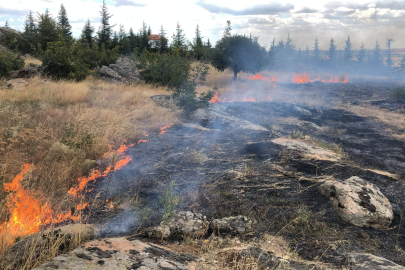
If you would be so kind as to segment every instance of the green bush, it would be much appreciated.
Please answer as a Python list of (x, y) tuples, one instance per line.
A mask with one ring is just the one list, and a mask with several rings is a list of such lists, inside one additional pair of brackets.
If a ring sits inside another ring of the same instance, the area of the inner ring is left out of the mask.
[(55, 79), (73, 79), (77, 81), (84, 80), (87, 76), (89, 72), (89, 68), (84, 61), (77, 56), (77, 49), (76, 45), (72, 42), (69, 43), (61, 37), (60, 37), (58, 41), (48, 43), (47, 50), (43, 53), (42, 58), (43, 73)]
[(0, 50), (0, 77), (4, 76), (8, 72), (15, 70), (18, 70), (23, 68), (25, 64), (24, 60), (22, 59), (20, 55), (15, 56), (13, 53), (5, 51), (6, 50)]
[(168, 90), (172, 92), (178, 106), (188, 113), (199, 108), (208, 106), (209, 102), (213, 94), (211, 91), (201, 95), (198, 99), (196, 91), (197, 82), (205, 80), (205, 76), (208, 72), (208, 66), (204, 63), (201, 64), (194, 68), (192, 68), (193, 58), (186, 56), (182, 56), (178, 50), (174, 50), (169, 54), (157, 54), (144, 51), (138, 59), (139, 63), (138, 66), (141, 75), (146, 82), (154, 85), (155, 86), (167, 86)]

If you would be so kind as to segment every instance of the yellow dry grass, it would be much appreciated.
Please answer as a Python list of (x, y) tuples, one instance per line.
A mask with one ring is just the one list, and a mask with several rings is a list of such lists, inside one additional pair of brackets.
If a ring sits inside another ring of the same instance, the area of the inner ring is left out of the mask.
[(42, 63), (42, 61), (38, 59), (30, 57), (29, 58), (27, 57), (23, 59), (25, 60), (25, 66), (24, 68), (28, 67), (31, 64), (37, 65), (41, 65)]
[(39, 78), (28, 79), (29, 85), (25, 90), (5, 89), (0, 90), (0, 224), (6, 220), (8, 215), (8, 210), (5, 205), (7, 195), (4, 190), (4, 183), (10, 182), (20, 171), (22, 164), (31, 163), (35, 166), (29, 177), (22, 184), (27, 188), (42, 193), (53, 206), (65, 208), (72, 206), (66, 191), (77, 183), (77, 178), (89, 171), (89, 165), (99, 158), (111, 147), (115, 150), (124, 141), (133, 142), (143, 138), (144, 134), (160, 132), (160, 127), (177, 122), (178, 111), (156, 106), (149, 97), (160, 94), (168, 94), (164, 88), (155, 88), (142, 84), (132, 86), (112, 84), (90, 78), (81, 83), (62, 81), (58, 82), (46, 81)]

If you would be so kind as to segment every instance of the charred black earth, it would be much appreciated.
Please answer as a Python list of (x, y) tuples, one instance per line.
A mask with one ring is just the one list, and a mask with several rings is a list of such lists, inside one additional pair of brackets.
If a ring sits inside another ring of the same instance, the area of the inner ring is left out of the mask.
[[(361, 117), (343, 109), (333, 108), (326, 105), (312, 106), (275, 102), (235, 102), (215, 104), (209, 109), (202, 111), (187, 124), (173, 126), (163, 135), (150, 136), (148, 143), (137, 145), (129, 149), (128, 154), (132, 156), (132, 161), (128, 166), (107, 178), (92, 184), (94, 190), (89, 197), (100, 193), (99, 197), (119, 201), (128, 206), (107, 212), (100, 208), (91, 215), (90, 222), (104, 224), (104, 235), (130, 234), (143, 228), (160, 223), (163, 209), (161, 199), (166, 195), (179, 197), (178, 209), (202, 213), (210, 219), (238, 215), (244, 215), (257, 220), (254, 234), (240, 237), (250, 238), (266, 233), (282, 235), (287, 239), (290, 246), (301, 257), (310, 260), (319, 260), (341, 266), (346, 264), (348, 252), (365, 252), (384, 257), (405, 266), (405, 257), (398, 250), (405, 249), (404, 227), (402, 217), (405, 189), (405, 142), (395, 138), (386, 132), (386, 125), (367, 117)], [(352, 176), (357, 176), (375, 184), (395, 207), (395, 218), (389, 229), (384, 231), (367, 228), (359, 228), (344, 222), (333, 209), (329, 201), (318, 192), (317, 187), (324, 179), (344, 180)], [(293, 138), (310, 141), (322, 148), (329, 149), (341, 156), (338, 160), (308, 158), (297, 152), (287, 150), (273, 141), (278, 138)], [(330, 98), (342, 95), (343, 102), (349, 101), (362, 104), (365, 95), (372, 95), (364, 90), (367, 86), (357, 86), (357, 96), (346, 85), (347, 93), (329, 91)], [(401, 106), (390, 100), (371, 105), (396, 108)], [(293, 91), (304, 91), (304, 87)]]

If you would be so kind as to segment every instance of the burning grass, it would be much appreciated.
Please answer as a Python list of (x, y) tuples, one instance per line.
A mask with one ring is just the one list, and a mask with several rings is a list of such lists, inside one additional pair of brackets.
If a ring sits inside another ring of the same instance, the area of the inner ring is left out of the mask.
[[(46, 224), (55, 223), (65, 220), (64, 218), (58, 219), (58, 214), (71, 214), (70, 208), (81, 209), (67, 192), (78, 183), (76, 181), (96, 165), (95, 161), (100, 158), (110, 149), (118, 149), (122, 142), (127, 141), (131, 142), (146, 141), (144, 135), (150, 132), (158, 134), (176, 122), (177, 112), (156, 106), (149, 96), (167, 93), (163, 88), (154, 88), (144, 85), (131, 86), (115, 85), (91, 79), (79, 83), (67, 82), (50, 82), (37, 78), (29, 79), (29, 86), (24, 90), (0, 89), (0, 120), (2, 124), (0, 128), (0, 186), (5, 188), (0, 188), (0, 225), (17, 215), (11, 211), (20, 204), (24, 206), (29, 197), (38, 202), (38, 209), (42, 214), (36, 217), (41, 220), (28, 230), (20, 235), (28, 234), (42, 229)], [(116, 170), (130, 161), (125, 156), (114, 162)], [(20, 174), (21, 166), (26, 163), (31, 165), (26, 165)], [(31, 217), (24, 210), (25, 217)], [(11, 235), (12, 239), (18, 235)], [(22, 220), (14, 220), (18, 223)]]

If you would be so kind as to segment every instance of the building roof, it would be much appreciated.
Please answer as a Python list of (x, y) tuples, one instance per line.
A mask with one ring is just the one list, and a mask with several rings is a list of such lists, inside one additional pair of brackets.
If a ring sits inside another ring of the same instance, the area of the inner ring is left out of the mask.
[(160, 39), (159, 35), (153, 34), (151, 35), (149, 35), (148, 38), (150, 40), (160, 40)]

